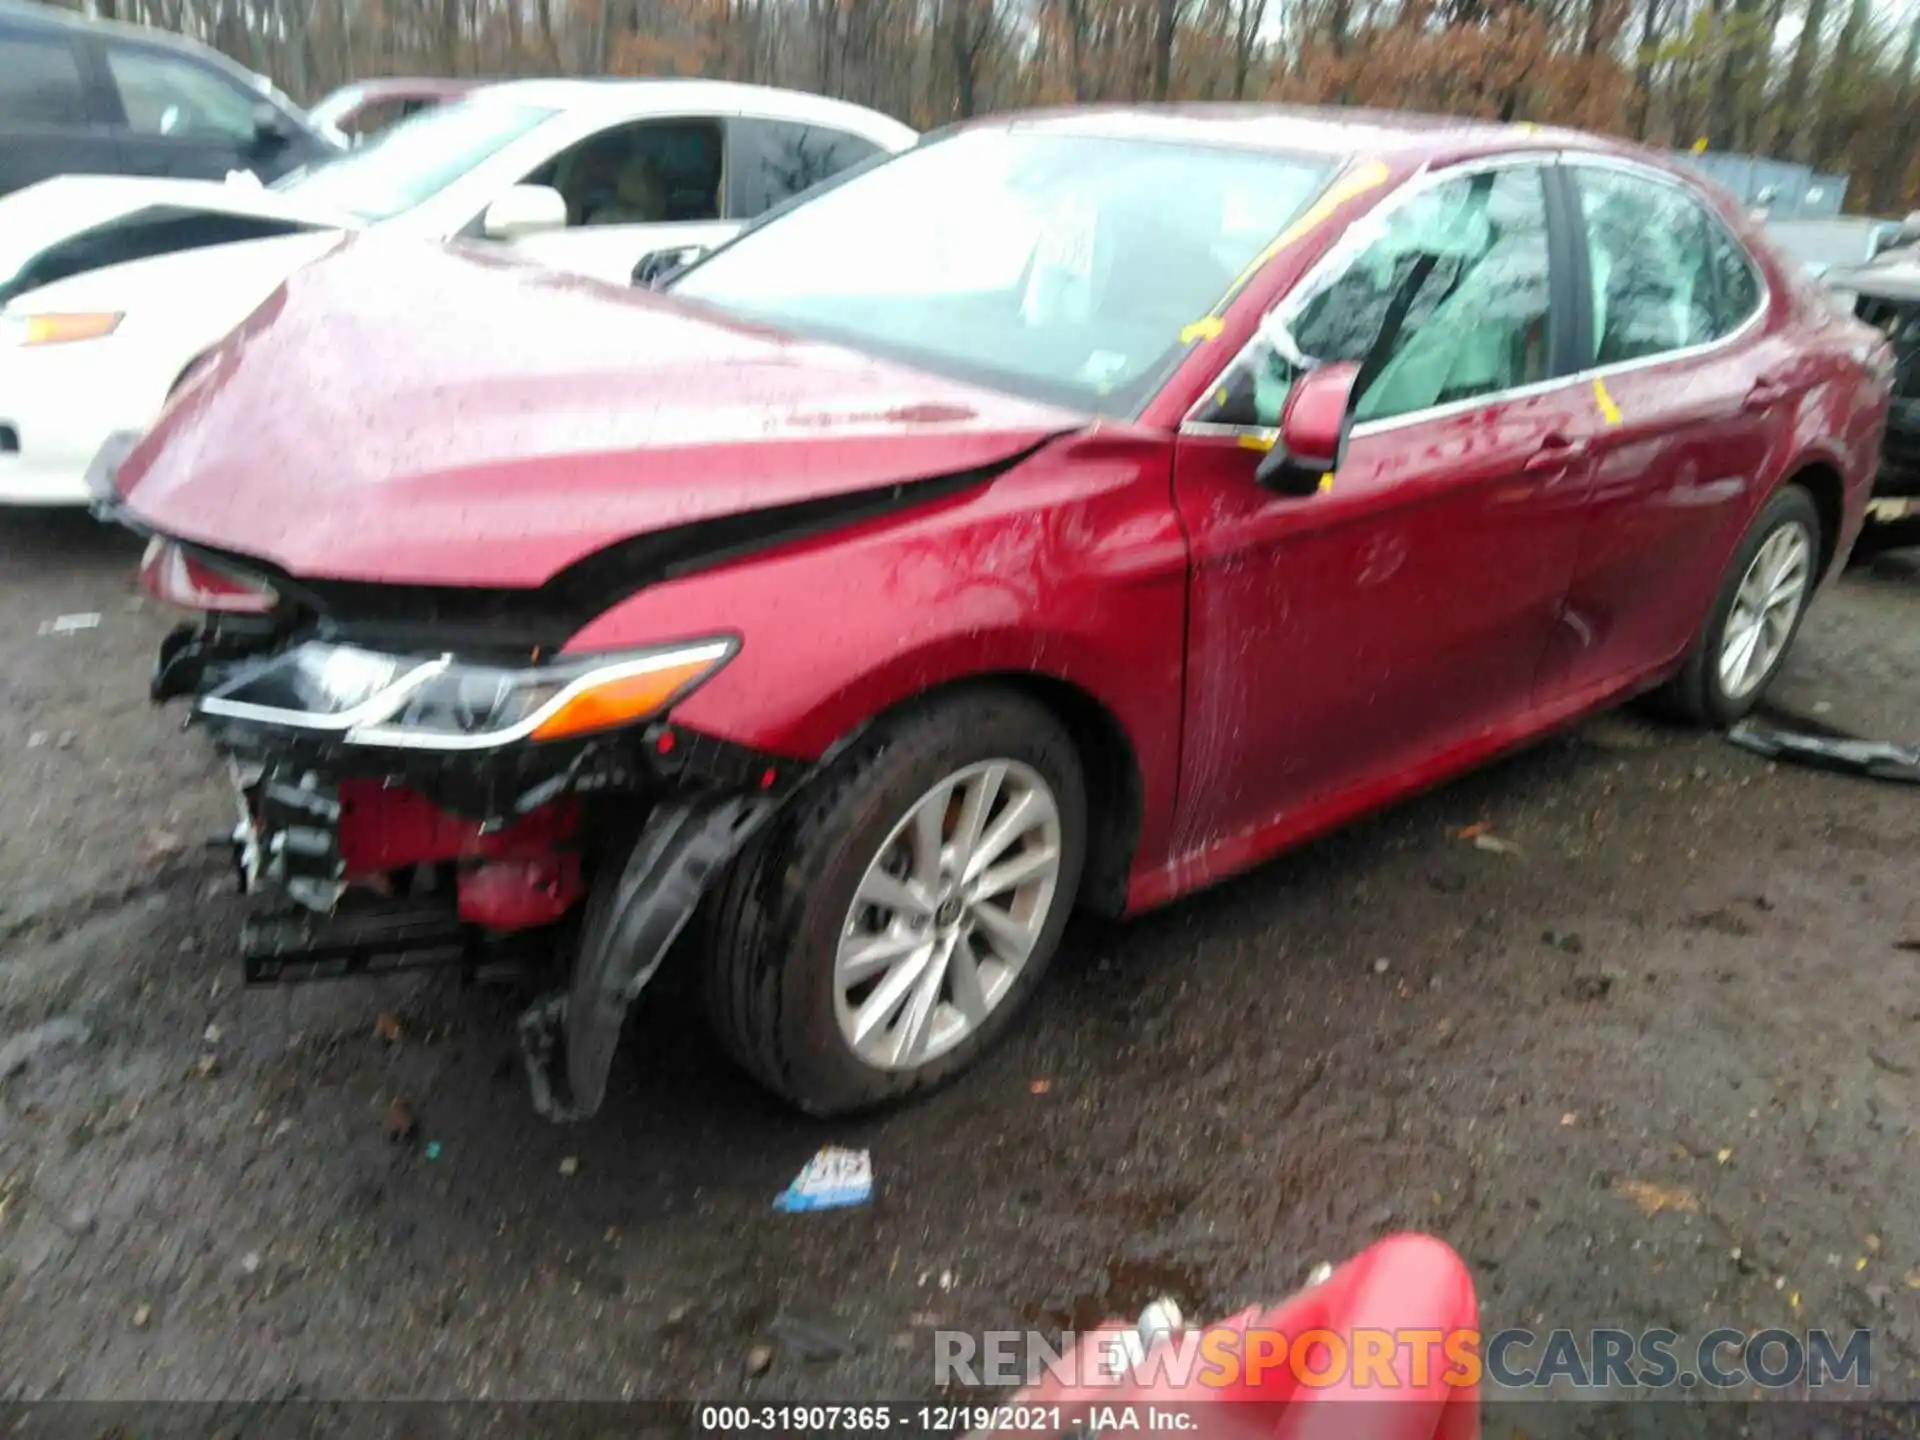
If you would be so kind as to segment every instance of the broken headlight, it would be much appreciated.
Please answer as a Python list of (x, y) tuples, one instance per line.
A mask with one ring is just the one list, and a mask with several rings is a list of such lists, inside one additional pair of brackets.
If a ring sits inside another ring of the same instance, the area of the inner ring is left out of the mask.
[(348, 743), (439, 750), (484, 749), (519, 740), (547, 741), (607, 730), (655, 716), (721, 667), (737, 648), (731, 639), (714, 638), (638, 652), (559, 658), (549, 663), (507, 666), (463, 662), (447, 654), (434, 657), (397, 655), (333, 642), (309, 641), (271, 658), (204, 696), (197, 707), (208, 716), (281, 725), (336, 735)]

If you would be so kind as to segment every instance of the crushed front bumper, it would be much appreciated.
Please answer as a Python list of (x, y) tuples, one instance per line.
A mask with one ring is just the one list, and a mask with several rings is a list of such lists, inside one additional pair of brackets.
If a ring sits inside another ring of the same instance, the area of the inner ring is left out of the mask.
[[(719, 741), (661, 720), (579, 739), (444, 752), (344, 743), (337, 737), (203, 712), (191, 717), (229, 763), (240, 813), (231, 840), (242, 887), (277, 893), (292, 902), (250, 923), (244, 949), (246, 976), (256, 984), (322, 978), (443, 963), (477, 966), (484, 950), (507, 941), (575, 935), (557, 923), (580, 915), (567, 982), (524, 1012), (518, 1032), (536, 1109), (553, 1120), (583, 1119), (597, 1111), (627, 1010), (655, 973), (711, 882), (808, 776), (810, 765)], [(155, 694), (206, 692), (223, 667), (219, 637), (197, 632), (171, 638), (156, 670)]]

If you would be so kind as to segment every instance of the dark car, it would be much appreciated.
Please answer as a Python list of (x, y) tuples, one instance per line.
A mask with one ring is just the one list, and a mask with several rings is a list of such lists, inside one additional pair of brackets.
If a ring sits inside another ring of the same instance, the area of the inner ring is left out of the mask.
[(250, 170), (264, 181), (340, 152), (343, 143), (313, 123), (265, 80), (205, 46), (155, 29), (94, 21), (47, 7), (0, 0), (0, 195), (60, 174), (81, 173), (221, 179), (234, 170)]
[(1759, 703), (1818, 584), (1845, 559), (1859, 530), (1887, 403), (1887, 344), (1789, 276), (1741, 212), (1656, 155), (1573, 133), (1327, 112), (1201, 109), (1038, 113), (968, 126), (858, 172), (742, 235), (659, 292), (571, 283), (474, 249), (352, 242), (295, 274), (190, 381), (117, 472), (101, 507), (150, 537), (147, 588), (203, 616), (164, 644), (154, 694), (180, 697), (236, 768), (240, 872), (289, 901), (248, 943), (254, 979), (341, 972), (434, 946), (458, 959), (496, 937), (544, 930), (572, 967), (521, 1026), (538, 1103), (560, 1117), (596, 1108), (623, 1017), (696, 910), (710, 1017), (730, 1054), (774, 1091), (819, 1114), (864, 1107), (934, 1084), (980, 1055), (1035, 990), (1073, 908), (1128, 914), (1161, 905), (1604, 706), (1661, 686), (1674, 709), (1725, 726)]
[(1873, 493), (1879, 499), (1920, 499), (1920, 245), (1911, 243), (1917, 228), (1913, 217), (1902, 225), (1899, 238), (1908, 242), (1885, 252), (1865, 264), (1828, 270), (1822, 277), (1852, 314), (1884, 333), (1893, 344), (1895, 372), (1881, 471)]

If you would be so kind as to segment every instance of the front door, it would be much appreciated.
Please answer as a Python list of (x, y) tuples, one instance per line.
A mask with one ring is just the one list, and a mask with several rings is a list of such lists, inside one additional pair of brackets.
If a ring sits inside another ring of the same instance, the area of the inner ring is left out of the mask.
[(1180, 434), (1176, 458), (1177, 502), (1193, 546), (1185, 733), (1176, 853), (1210, 879), (1438, 775), (1529, 727), (1536, 674), (1569, 580), (1589, 484), (1584, 448), (1592, 423), (1578, 387), (1553, 380), (1571, 362), (1550, 296), (1565, 277), (1549, 262), (1548, 165), (1526, 162), (1449, 175), (1376, 212), (1369, 240), (1283, 307), (1296, 350), (1311, 359), (1361, 362), (1349, 444), (1330, 486), (1297, 498), (1266, 491), (1254, 479), (1294, 372), (1265, 340), (1255, 340)]

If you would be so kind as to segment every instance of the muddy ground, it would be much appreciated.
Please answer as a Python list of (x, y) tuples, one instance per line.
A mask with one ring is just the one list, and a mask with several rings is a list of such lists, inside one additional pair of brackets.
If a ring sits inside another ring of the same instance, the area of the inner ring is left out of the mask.
[[(977, 1073), (919, 1106), (861, 1124), (805, 1122), (728, 1070), (671, 987), (644, 1008), (600, 1119), (564, 1130), (531, 1115), (510, 1042), (518, 995), (429, 976), (262, 992), (238, 988), (232, 947), (240, 911), (223, 858), (198, 844), (229, 822), (228, 799), (197, 743), (142, 698), (146, 665), (164, 622), (132, 598), (130, 546), (83, 520), (6, 515), (0, 541), (0, 1070), (0, 1341), (0, 1392), (23, 1397), (911, 1397), (930, 1393), (933, 1328), (1062, 1327), (1172, 1293), (1192, 1313), (1283, 1294), (1311, 1268), (1401, 1226), (1437, 1231), (1473, 1263), (1488, 1326), (1874, 1326), (1877, 1390), (1920, 1394), (1920, 798), (1903, 788), (1770, 765), (1710, 737), (1612, 716), (1132, 927), (1077, 926), (1035, 1013)], [(1883, 737), (1920, 740), (1920, 553), (1859, 568), (1819, 604), (1777, 698), (1786, 706)], [(824, 1142), (870, 1147), (879, 1193), (857, 1211), (785, 1217), (768, 1202)], [(847, 1353), (806, 1361), (785, 1345), (751, 1382), (742, 1367), (783, 1314), (832, 1327)], [(383, 1119), (399, 1096), (418, 1119), (412, 1140), (390, 1141)], [(1452, 833), (1481, 821), (1518, 849), (1496, 854)], [(43, 621), (98, 611), (97, 629), (41, 635)]]

